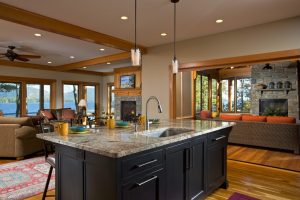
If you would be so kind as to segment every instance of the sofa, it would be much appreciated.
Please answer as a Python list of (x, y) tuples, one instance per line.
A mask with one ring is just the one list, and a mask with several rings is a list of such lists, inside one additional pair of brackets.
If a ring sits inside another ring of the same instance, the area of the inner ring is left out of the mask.
[(300, 124), (296, 124), (295, 118), (289, 117), (258, 116), (246, 115), (221, 115), (219, 119), (215, 119), (213, 120), (232, 121), (236, 123), (236, 124), (232, 129), (229, 136), (229, 143), (236, 144), (248, 145), (252, 146), (263, 147), (293, 151), (295, 154), (299, 154), (300, 150)]
[(62, 121), (70, 123), (71, 125), (74, 123), (78, 123), (80, 116), (76, 115), (75, 111), (70, 108), (61, 108), (59, 109), (43, 109), (39, 111), (39, 115), (44, 118), (45, 122), (46, 123), (52, 121)]
[(33, 123), (31, 117), (22, 117), (18, 118), (12, 117), (0, 117), (0, 157), (6, 157), (21, 158), (27, 155), (43, 150), (43, 142), (37, 138), (36, 139), (36, 135), (39, 131), (38, 128), (39, 126), (36, 127)]

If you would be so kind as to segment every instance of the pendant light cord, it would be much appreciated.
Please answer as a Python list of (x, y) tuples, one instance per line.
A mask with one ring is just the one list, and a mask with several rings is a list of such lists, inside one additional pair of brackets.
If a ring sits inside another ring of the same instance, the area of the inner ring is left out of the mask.
[(137, 23), (137, 0), (135, 0), (135, 52), (137, 48), (137, 42), (136, 44), (137, 38), (137, 27), (136, 29)]
[(174, 49), (174, 61), (176, 58), (176, 3), (174, 3), (174, 45), (173, 43)]

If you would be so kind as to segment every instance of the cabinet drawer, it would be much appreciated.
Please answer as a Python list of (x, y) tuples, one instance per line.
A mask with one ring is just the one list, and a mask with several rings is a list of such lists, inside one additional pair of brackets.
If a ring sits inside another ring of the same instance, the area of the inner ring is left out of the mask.
[(228, 131), (229, 133), (228, 129), (223, 129), (218, 131), (217, 131), (209, 134), (208, 137), (208, 145), (212, 145), (219, 144), (225, 142), (227, 142), (228, 138)]
[(142, 172), (156, 166), (161, 165), (162, 165), (163, 159), (163, 152), (162, 150), (158, 150), (158, 151), (142, 154), (125, 160), (122, 162), (122, 172), (123, 178), (125, 178)]

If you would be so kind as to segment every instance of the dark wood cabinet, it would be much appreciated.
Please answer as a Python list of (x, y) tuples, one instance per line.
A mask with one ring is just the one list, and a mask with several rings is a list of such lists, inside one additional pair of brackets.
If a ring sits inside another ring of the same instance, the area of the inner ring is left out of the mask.
[(134, 179), (122, 187), (122, 194), (123, 200), (163, 200), (164, 198), (164, 178), (163, 174), (164, 172), (163, 168), (153, 172), (149, 174), (143, 176), (139, 178)]
[(183, 142), (185, 143), (180, 143), (170, 147), (166, 148), (166, 180), (167, 184), (166, 189), (166, 199), (178, 200), (182, 200), (185, 199), (186, 195), (187, 173), (187, 168), (189, 164), (189, 152), (190, 142)]
[(227, 149), (228, 135), (228, 131), (221, 130), (211, 134), (208, 138), (208, 142), (209, 144), (207, 148), (207, 175), (206, 180), (207, 188), (207, 192), (210, 193), (220, 186), (227, 188), (227, 163), (226, 165), (227, 159)]
[(205, 145), (206, 141), (205, 137), (199, 137), (196, 139), (188, 141), (190, 142), (181, 143), (177, 144), (166, 149), (166, 180), (167, 184), (166, 189), (166, 199), (178, 200), (193, 199), (199, 199), (204, 196), (205, 192), (205, 184), (204, 180), (205, 170), (204, 160), (205, 154)]
[(118, 158), (107, 157), (86, 151), (58, 144), (56, 146), (56, 199), (61, 200), (83, 200), (166, 200), (198, 200), (203, 199), (217, 188), (221, 186), (226, 187), (226, 158), (226, 152), (229, 132), (230, 128), (220, 130), (188, 139), (131, 155)]
[(205, 167), (206, 153), (206, 138), (202, 137), (191, 142), (190, 155), (190, 165), (188, 171), (188, 200), (192, 200), (201, 199), (205, 194), (205, 177), (206, 171)]

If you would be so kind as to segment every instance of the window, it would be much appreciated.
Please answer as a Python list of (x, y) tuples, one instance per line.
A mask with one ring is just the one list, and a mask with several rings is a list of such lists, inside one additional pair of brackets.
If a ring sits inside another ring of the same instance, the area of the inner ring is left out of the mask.
[(21, 93), (22, 95), (21, 88), (21, 83), (20, 83), (0, 82), (0, 109), (3, 112), (4, 116), (16, 116), (16, 117), (20, 116), (21, 110)]
[(77, 107), (79, 101), (78, 98), (78, 85), (76, 84), (64, 84), (63, 87), (63, 99), (64, 99), (63, 103), (63, 107), (66, 108), (70, 108), (77, 111), (78, 110)]
[(216, 79), (212, 79), (212, 85), (211, 89), (212, 95), (212, 107), (211, 111), (213, 112), (217, 112), (218, 110), (218, 81)]
[(211, 76), (203, 75), (199, 72), (197, 72), (194, 84), (195, 84), (195, 90), (194, 94), (195, 98), (195, 110), (196, 116), (202, 110), (210, 110), (213, 112), (217, 112), (218, 108), (218, 80), (210, 77)]
[(79, 82), (63, 81), (63, 107), (66, 108), (70, 108), (78, 112), (78, 104), (83, 98), (86, 102), (86, 114), (89, 115), (94, 115), (98, 116), (98, 112), (97, 110), (99, 103), (98, 104), (99, 98), (98, 99), (99, 89), (99, 84), (95, 83)]
[(237, 103), (236, 108), (237, 108), (237, 112), (250, 112), (250, 106), (251, 100), (250, 102), (251, 92), (251, 79), (249, 78), (238, 78), (237, 81), (237, 91), (236, 95), (237, 99), (236, 98)]
[(112, 83), (108, 83), (107, 86), (107, 106), (108, 104), (107, 109), (108, 109), (107, 111), (110, 115), (110, 113), (114, 113), (115, 111), (115, 96), (114, 92), (112, 92), (115, 88), (114, 84)]
[[(3, 112), (5, 116), (15, 116), (36, 115), (40, 109), (47, 108), (55, 107), (55, 95), (51, 95), (52, 88), (55, 84), (55, 80), (44, 79), (26, 78), (13, 77), (1, 76), (0, 79), (0, 108)], [(10, 81), (14, 79), (16, 81)]]
[(250, 112), (250, 106), (251, 84), (251, 78), (245, 77), (247, 78), (235, 78), (225, 79), (221, 81), (222, 88), (221, 89), (221, 94), (222, 98), (221, 109), (222, 112)]
[(95, 113), (96, 109), (96, 87), (94, 86), (84, 86), (85, 96), (85, 97), (87, 104), (87, 114), (91, 114)]

